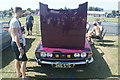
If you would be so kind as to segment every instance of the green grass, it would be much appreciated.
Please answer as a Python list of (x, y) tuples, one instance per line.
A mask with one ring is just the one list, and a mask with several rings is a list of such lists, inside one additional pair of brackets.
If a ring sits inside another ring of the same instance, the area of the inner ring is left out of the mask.
[(114, 23), (117, 23), (118, 22), (118, 18), (109, 18), (97, 17), (88, 17), (87, 20), (89, 22), (96, 21), (98, 19), (102, 21), (106, 21)]
[[(108, 78), (113, 77), (113, 78), (117, 77), (118, 73), (118, 66), (117, 68), (118, 60), (118, 37), (116, 36), (105, 36), (104, 41), (105, 41), (103, 46), (91, 46), (93, 52), (93, 56), (95, 60), (94, 61), (92, 64), (85, 66), (77, 66), (73, 69), (54, 69), (49, 66), (44, 68), (44, 67), (39, 66), (35, 60), (34, 62), (34, 57), (35, 49), (36, 49), (38, 44), (41, 39), (40, 33), (39, 35), (35, 34), (36, 33), (35, 31), (39, 29), (39, 26), (35, 24), (38, 24), (39, 20), (39, 18), (38, 16), (34, 16), (35, 20), (34, 26), (33, 30), (34, 30), (33, 34), (34, 33), (33, 36), (26, 36), (27, 40), (26, 53), (29, 59), (28, 63), (27, 64), (27, 70), (28, 68), (27, 76), (29, 76), (33, 78), (40, 78), (57, 77), (69, 77), (71, 76), (79, 78)], [(2, 60), (3, 64), (2, 65), (2, 69), (1, 68), (0, 70), (2, 70), (2, 76), (4, 78), (17, 78), (15, 71), (15, 69), (14, 62), (15, 62), (13, 54), (11, 50), (11, 47), (9, 47), (3, 51), (2, 56)], [(23, 26), (25, 23), (25, 18), (26, 17), (20, 19), (20, 20), (22, 23)], [(96, 44), (99, 44), (97, 41)], [(89, 20), (93, 20), (95, 19), (91, 19)], [(39, 33), (41, 32), (39, 31), (38, 31)]]
[(107, 63), (113, 75), (117, 75), (118, 73), (118, 36), (105, 36), (105, 42), (103, 46), (95, 46), (96, 48), (100, 48), (100, 51), (101, 49), (104, 54), (103, 57)]
[(9, 21), (11, 19), (9, 18), (2, 18), (4, 19), (0, 19), (0, 21)]
[[(101, 21), (105, 21), (104, 20), (109, 22), (116, 23), (118, 22), (118, 18), (112, 18), (100, 17), (88, 17), (87, 20), (88, 22), (95, 21), (97, 20), (95, 19), (100, 19)], [(0, 19), (0, 21), (9, 21), (11, 19), (9, 18), (2, 18), (4, 19)], [(39, 22), (39, 16), (34, 16), (35, 20), (35, 22)], [(24, 26), (25, 22), (25, 17), (22, 17), (20, 20), (24, 23), (22, 23)]]
[[(45, 67), (40, 67), (42, 66), (38, 65), (36, 61), (34, 61), (34, 56), (35, 50), (41, 38), (42, 37), (38, 36), (32, 35), (34, 36), (26, 36), (27, 40), (27, 48), (26, 46), (27, 53), (26, 53), (29, 59), (28, 63), (27, 64), (27, 70), (28, 68), (27, 76), (30, 76), (32, 78), (40, 78), (57, 77), (68, 77), (69, 75), (80, 78), (108, 78), (113, 77), (113, 78), (117, 77), (118, 73), (118, 65), (117, 67), (118, 61), (118, 37), (116, 36), (105, 36), (104, 40), (105, 42), (103, 46), (93, 46), (91, 45), (92, 50), (94, 55), (93, 56), (95, 60), (94, 61), (92, 64), (85, 66), (86, 65), (77, 66), (73, 69), (54, 69), (49, 66)], [(2, 77), (5, 78), (17, 78), (16, 75), (14, 65), (14, 60), (12, 52), (10, 47), (3, 51), (3, 60)], [(102, 43), (96, 42), (96, 44), (100, 44)], [(102, 54), (100, 51), (98, 50), (102, 50)]]
[[(33, 31), (34, 32), (38, 34), (40, 34), (40, 30), (39, 23), (40, 23), (39, 20), (40, 22), (39, 16), (34, 16), (34, 20)], [(22, 25), (26, 27), (26, 17), (23, 17), (19, 19)]]
[[(39, 16), (36, 16), (35, 14), (34, 19), (33, 32), (38, 33), (36, 34), (40, 34), (40, 27), (39, 26), (40, 20)], [(26, 23), (25, 25), (26, 21), (26, 17), (23, 17), (19, 19), (23, 27), (24, 25), (26, 28)], [(10, 21), (11, 18), (2, 18), (4, 19), (0, 19), (0, 21)]]

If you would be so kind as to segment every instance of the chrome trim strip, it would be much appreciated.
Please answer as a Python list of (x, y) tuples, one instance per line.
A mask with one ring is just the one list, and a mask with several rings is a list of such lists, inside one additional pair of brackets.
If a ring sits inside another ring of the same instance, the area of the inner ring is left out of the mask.
[(89, 60), (77, 62), (53, 62), (45, 61), (41, 61), (39, 58), (38, 60), (35, 56), (36, 61), (37, 61), (43, 64), (61, 64), (59, 63), (64, 64), (83, 64), (92, 63), (94, 60), (92, 56), (90, 60)]

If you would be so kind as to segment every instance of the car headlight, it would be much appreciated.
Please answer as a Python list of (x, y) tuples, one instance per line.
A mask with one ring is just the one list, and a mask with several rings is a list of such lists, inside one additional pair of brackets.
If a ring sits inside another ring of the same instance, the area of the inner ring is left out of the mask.
[(48, 52), (47, 55), (47, 57), (52, 57), (54, 55), (52, 53)]
[(81, 53), (81, 57), (86, 57), (88, 55), (85, 53)]
[(80, 53), (74, 53), (74, 57), (80, 57)]
[(40, 55), (42, 57), (46, 57), (46, 52), (41, 52)]

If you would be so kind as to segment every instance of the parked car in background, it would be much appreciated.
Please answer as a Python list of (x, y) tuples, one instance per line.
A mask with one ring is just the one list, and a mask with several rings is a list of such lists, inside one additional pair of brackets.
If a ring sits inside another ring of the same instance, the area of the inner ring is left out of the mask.
[(0, 41), (0, 46), (2, 46), (2, 50), (6, 49), (9, 45), (10, 47), (11, 39), (11, 38), (8, 32), (9, 27), (8, 23), (10, 22), (7, 21), (3, 21), (5, 22), (0, 22), (0, 36), (1, 40), (0, 38), (1, 43)]
[(106, 14), (106, 17), (109, 18), (114, 18), (116, 16), (113, 14)]

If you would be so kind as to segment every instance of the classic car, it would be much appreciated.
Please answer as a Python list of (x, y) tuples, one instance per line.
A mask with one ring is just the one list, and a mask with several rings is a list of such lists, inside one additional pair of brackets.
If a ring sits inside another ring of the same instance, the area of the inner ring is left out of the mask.
[(65, 10), (49, 9), (47, 4), (40, 3), (40, 15), (41, 31), (42, 39), (38, 44), (38, 46), (35, 52), (35, 58), (39, 65), (45, 64), (49, 64), (56, 68), (72, 68), (76, 65), (83, 64), (88, 64), (93, 62), (94, 60), (92, 56), (93, 54), (90, 46), (88, 41), (85, 36), (86, 32), (87, 11), (87, 2), (83, 4), (80, 4), (78, 8), (76, 9)]
[(1, 32), (0, 30), (0, 35), (1, 41), (0, 39), (1, 43), (0, 41), (0, 46), (2, 46), (2, 50), (6, 49), (9, 45), (10, 47), (11, 39), (11, 38), (8, 32), (9, 27), (8, 23), (10, 22), (5, 21), (1, 21), (0, 24), (0, 28)]

